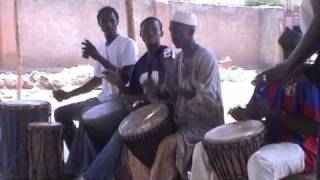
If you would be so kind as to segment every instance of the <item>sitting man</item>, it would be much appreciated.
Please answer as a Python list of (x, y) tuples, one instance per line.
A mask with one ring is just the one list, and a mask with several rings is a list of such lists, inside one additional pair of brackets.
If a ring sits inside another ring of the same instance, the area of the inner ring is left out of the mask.
[(127, 65), (131, 65), (135, 63), (137, 55), (136, 45), (134, 41), (117, 33), (117, 27), (119, 19), (119, 16), (117, 12), (114, 8), (108, 6), (99, 10), (97, 17), (98, 23), (105, 36), (106, 40), (98, 50), (87, 40), (82, 44), (86, 45), (83, 49), (83, 57), (88, 58), (90, 57), (98, 61), (95, 67), (94, 77), (82, 86), (69, 92), (66, 92), (62, 90), (58, 90), (53, 92), (54, 97), (59, 101), (65, 100), (78, 95), (91, 91), (102, 83), (103, 87), (102, 93), (96, 98), (91, 98), (84, 101), (63, 106), (55, 110), (54, 114), (56, 122), (61, 122), (64, 127), (64, 138), (70, 151), (76, 130), (73, 120), (80, 120), (82, 113), (84, 110), (109, 100), (111, 96), (118, 93), (116, 87), (111, 85), (107, 80), (103, 79), (103, 75), (102, 72), (106, 70), (115, 71)]
[[(147, 48), (147, 52), (141, 57), (135, 65), (128, 86), (122, 81), (119, 74), (115, 72), (106, 72), (106, 79), (110, 82), (118, 87), (123, 95), (123, 98), (127, 99), (129, 95), (130, 102), (132, 96), (138, 96), (137, 100), (144, 100), (149, 102), (156, 101), (160, 99), (165, 100), (165, 95), (160, 95), (159, 87), (164, 83), (165, 61), (172, 61), (173, 55), (172, 50), (160, 44), (160, 39), (163, 35), (162, 24), (156, 17), (148, 17), (140, 23), (140, 35)], [(121, 166), (122, 151), (123, 143), (118, 131), (113, 134), (111, 139), (108, 143), (97, 156), (90, 166), (86, 170), (78, 179), (95, 180), (111, 180)]]
[(187, 179), (187, 171), (190, 165), (190, 161), (194, 146), (197, 142), (201, 140), (206, 132), (216, 126), (224, 123), (222, 106), (220, 80), (217, 62), (215, 57), (210, 51), (196, 43), (194, 36), (197, 24), (197, 18), (193, 13), (185, 11), (178, 11), (173, 16), (170, 23), (170, 31), (173, 43), (177, 48), (181, 48), (182, 52), (178, 54), (175, 61), (171, 61), (168, 67), (170, 67), (165, 84), (165, 89), (175, 101), (174, 106), (174, 122), (178, 130), (176, 133), (165, 138), (161, 143), (157, 152), (155, 161), (150, 173), (150, 179), (155, 180), (164, 179), (168, 180), (178, 178)]
[[(266, 72), (267, 78), (258, 77), (255, 82), (257, 83), (253, 96), (246, 108), (236, 107), (229, 112), (236, 120), (241, 121), (251, 119), (259, 119), (266, 117), (266, 122), (270, 144), (262, 148), (252, 155), (248, 163), (248, 171), (249, 179), (255, 180), (256, 179), (267, 180), (280, 179), (292, 174), (304, 172), (313, 172), (316, 170), (317, 144), (317, 124), (320, 120), (319, 111), (320, 104), (319, 100), (320, 90), (309, 79), (305, 77), (303, 72), (311, 68), (308, 66), (300, 66), (300, 68), (294, 76), (280, 83), (278, 79), (273, 82), (270, 81), (280, 74), (271, 74), (275, 69)], [(217, 179), (213, 170), (208, 160), (208, 156), (203, 147), (202, 142), (196, 145), (194, 153), (192, 171), (192, 180), (198, 179), (209, 180)], [(293, 57), (291, 53), (288, 61)], [(306, 28), (301, 28), (304, 32)], [(281, 77), (282, 81), (286, 77)]]
[[(254, 94), (251, 99), (246, 108), (238, 107), (231, 109), (229, 113), (238, 121), (243, 121), (253, 119), (259, 119), (266, 118), (265, 124), (268, 132), (267, 137), (268, 145), (261, 148), (250, 157), (247, 166), (249, 180), (268, 180), (281, 179), (292, 174), (307, 172), (314, 172), (316, 168), (317, 146), (318, 142), (317, 133), (317, 125), (320, 121), (320, 91), (318, 87), (305, 78), (302, 70), (289, 80), (282, 84), (272, 84), (268, 85), (265, 83), (258, 84), (255, 89)], [(192, 179), (212, 180), (217, 179), (211, 166), (208, 160), (207, 154), (203, 148), (202, 143), (199, 143), (195, 149), (193, 160), (192, 175)]]

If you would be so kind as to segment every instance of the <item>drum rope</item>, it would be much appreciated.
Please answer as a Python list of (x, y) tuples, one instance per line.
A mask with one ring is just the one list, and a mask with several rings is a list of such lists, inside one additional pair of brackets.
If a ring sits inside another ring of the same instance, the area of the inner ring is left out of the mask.
[(1, 114), (0, 112), (0, 120), (2, 120), (0, 124), (0, 141), (2, 149), (0, 149), (1, 155), (0, 178), (14, 177), (27, 176), (28, 169), (28, 165), (25, 159), (28, 158), (28, 154), (26, 150), (28, 147), (28, 140), (24, 141), (23, 140), (28, 138), (28, 133), (27, 127), (28, 123), (39, 121), (48, 121), (50, 117), (51, 111), (51, 106), (46, 105), (36, 106), (31, 105), (22, 107), (18, 105), (16, 106), (3, 104), (5, 105), (0, 105)]
[[(30, 163), (32, 170), (31, 179), (36, 179), (41, 178), (37, 176), (39, 169), (37, 169), (41, 163), (42, 162), (44, 163), (43, 168), (45, 172), (45, 177), (54, 179), (62, 176), (63, 166), (63, 153), (62, 148), (63, 150), (62, 135), (62, 128), (55, 129), (39, 129), (36, 132), (37, 128), (33, 130), (31, 127), (30, 132), (30, 138), (29, 147), (31, 154), (32, 158)], [(34, 150), (32, 144), (33, 137), (32, 135), (37, 133), (40, 134), (40, 143), (41, 145), (38, 153), (36, 154), (35, 155)], [(52, 137), (54, 143), (51, 150), (49, 154), (47, 153), (46, 142), (47, 142), (49, 137)], [(58, 164), (53, 164), (54, 168), (51, 167), (52, 163), (57, 161), (47, 161), (47, 160), (53, 157), (57, 157), (55, 155), (56, 152), (53, 150), (58, 150), (57, 156), (58, 160)], [(54, 174), (51, 172), (59, 172), (58, 174)], [(37, 158), (34, 157), (37, 156)]]

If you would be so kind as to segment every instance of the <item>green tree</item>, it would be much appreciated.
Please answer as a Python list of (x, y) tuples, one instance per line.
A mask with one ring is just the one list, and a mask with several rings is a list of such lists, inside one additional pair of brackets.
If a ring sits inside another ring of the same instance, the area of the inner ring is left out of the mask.
[(244, 3), (248, 6), (256, 6), (263, 5), (278, 6), (282, 6), (281, 2), (279, 1), (281, 0), (246, 0), (246, 3)]

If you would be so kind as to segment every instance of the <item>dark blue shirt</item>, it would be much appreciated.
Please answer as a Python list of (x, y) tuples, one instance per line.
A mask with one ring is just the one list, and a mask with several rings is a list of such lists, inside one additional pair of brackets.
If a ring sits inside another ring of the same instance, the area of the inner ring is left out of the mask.
[(143, 88), (140, 80), (141, 80), (142, 76), (149, 78), (151, 77), (153, 73), (158, 74), (159, 81), (157, 82), (160, 84), (163, 82), (164, 78), (164, 72), (163, 61), (170, 60), (174, 59), (173, 58), (173, 51), (169, 48), (166, 46), (161, 46), (153, 56), (148, 56), (148, 53), (145, 53), (138, 61), (135, 65), (129, 82), (129, 88), (130, 94), (142, 94), (143, 92)]

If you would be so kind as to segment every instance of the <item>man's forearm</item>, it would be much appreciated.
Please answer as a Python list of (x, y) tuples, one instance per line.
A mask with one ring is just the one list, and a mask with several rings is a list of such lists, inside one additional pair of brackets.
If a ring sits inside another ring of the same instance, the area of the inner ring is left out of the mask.
[(195, 91), (186, 89), (180, 88), (179, 87), (179, 92), (177, 92), (183, 96), (188, 99), (192, 99), (195, 95), (196, 94), (195, 90), (193, 90)]
[(100, 78), (94, 77), (85, 84), (84, 85), (69, 92), (70, 93), (70, 97), (76, 96), (82, 94), (92, 91), (92, 90), (102, 84), (100, 83), (102, 82)]
[(100, 58), (95, 59), (107, 70), (117, 71), (115, 70), (119, 69), (108, 61), (108, 60), (101, 56), (98, 57)]
[(298, 45), (293, 52), (289, 57), (289, 62), (290, 60), (292, 64), (291, 68), (295, 68), (297, 65), (301, 64), (306, 61), (309, 57), (317, 51), (319, 50), (320, 44), (320, 15), (316, 15), (313, 19), (312, 23), (309, 28), (308, 30)]
[(119, 89), (121, 93), (131, 95), (132, 94), (127, 86), (124, 85), (124, 83), (121, 83), (116, 86), (119, 88)]

